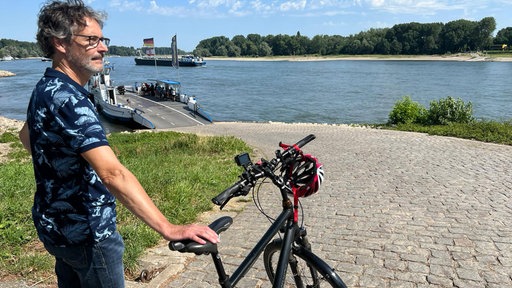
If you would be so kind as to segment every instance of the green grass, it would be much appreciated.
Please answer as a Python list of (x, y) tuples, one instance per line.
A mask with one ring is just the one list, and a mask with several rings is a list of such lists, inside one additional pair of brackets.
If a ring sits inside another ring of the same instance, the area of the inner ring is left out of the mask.
[[(110, 144), (122, 163), (135, 174), (155, 203), (173, 223), (182, 224), (194, 222), (199, 214), (212, 208), (211, 199), (235, 181), (241, 170), (232, 159), (238, 153), (252, 151), (249, 147), (240, 140), (233, 137), (201, 137), (196, 135), (170, 132), (153, 133), (152, 132), (127, 134), (114, 132), (109, 138)], [(9, 161), (0, 164), (0, 278), (12, 275), (36, 281), (46, 278), (53, 273), (53, 259), (45, 251), (38, 239), (31, 218), (31, 209), (35, 187), (32, 166), (28, 154), (23, 149), (15, 133), (5, 132), (0, 137), (1, 143), (11, 143), (12, 151), (9, 155)], [(155, 245), (161, 238), (158, 234), (151, 230), (122, 206), (118, 204), (118, 226), (126, 245), (124, 260), (127, 272), (134, 272), (139, 258), (146, 249)]]
[(502, 51), (496, 50), (494, 51), (486, 51), (487, 55), (491, 57), (492, 58), (501, 57), (508, 58), (512, 58), (512, 51), (510, 50)]
[(418, 124), (402, 124), (394, 126), (384, 125), (375, 125), (381, 128), (404, 131), (417, 132), (426, 133), (432, 135), (447, 136), (461, 138), (506, 145), (512, 145), (512, 122), (510, 121), (503, 122), (491, 121), (477, 121), (467, 124), (462, 124), (456, 123), (448, 125), (444, 125), (426, 126)]
[[(233, 137), (202, 137), (191, 134), (182, 134), (170, 132), (160, 133), (153, 133), (148, 132), (132, 134), (114, 134), (109, 140), (120, 161), (135, 174), (152, 199), (164, 214), (175, 224), (184, 224), (193, 222), (200, 213), (212, 209), (211, 199), (235, 181), (240, 172), (233, 159), (236, 154), (245, 151), (250, 151), (249, 147), (239, 140)], [(154, 246), (161, 237), (154, 232), (123, 207), (118, 205), (118, 219), (120, 231), (124, 238), (127, 247), (125, 255), (125, 264), (128, 270), (134, 269), (138, 258), (147, 247)]]

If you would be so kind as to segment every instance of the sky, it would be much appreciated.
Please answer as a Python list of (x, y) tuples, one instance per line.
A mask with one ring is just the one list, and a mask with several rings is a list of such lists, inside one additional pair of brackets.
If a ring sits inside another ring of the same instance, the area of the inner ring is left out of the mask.
[[(386, 28), (398, 24), (414, 22), (425, 23), (439, 22), (444, 23), (462, 19), (479, 22), (483, 17), (495, 17), (497, 27), (493, 34), (503, 28), (512, 27), (512, 0), (287, 0), (251, 0), (247, 1), (239, 0), (83, 0), (86, 4), (97, 10), (106, 12), (108, 17), (102, 33), (111, 40), (111, 45), (141, 48), (144, 38), (154, 38), (155, 47), (170, 47), (172, 35), (177, 35), (179, 49), (191, 52), (202, 40), (218, 36), (224, 36), (230, 39), (237, 35), (259, 34), (263, 36), (280, 34), (295, 35), (299, 33), (312, 39), (316, 35), (334, 35), (349, 36), (374, 28)], [(37, 14), (45, 0), (2, 0), (2, 8), (0, 12), (0, 38), (34, 42), (37, 28)]]

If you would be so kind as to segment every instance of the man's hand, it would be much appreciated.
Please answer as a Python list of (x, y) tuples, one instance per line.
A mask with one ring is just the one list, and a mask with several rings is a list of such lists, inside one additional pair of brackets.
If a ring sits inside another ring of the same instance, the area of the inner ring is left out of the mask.
[(220, 242), (220, 238), (212, 229), (207, 226), (194, 224), (188, 225), (176, 225), (170, 235), (169, 237), (164, 237), (169, 241), (175, 241), (189, 239), (198, 243), (204, 244), (208, 241), (214, 244)]

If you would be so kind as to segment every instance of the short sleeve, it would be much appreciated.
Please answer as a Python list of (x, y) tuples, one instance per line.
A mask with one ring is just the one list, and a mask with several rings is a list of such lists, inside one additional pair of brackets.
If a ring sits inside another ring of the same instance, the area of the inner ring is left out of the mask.
[(94, 109), (91, 102), (85, 97), (79, 96), (80, 97), (71, 96), (60, 108), (57, 114), (57, 121), (61, 123), (64, 135), (62, 135), (64, 139), (68, 139), (71, 149), (79, 153), (85, 152), (96, 147), (108, 145), (105, 132), (99, 120), (98, 115)]

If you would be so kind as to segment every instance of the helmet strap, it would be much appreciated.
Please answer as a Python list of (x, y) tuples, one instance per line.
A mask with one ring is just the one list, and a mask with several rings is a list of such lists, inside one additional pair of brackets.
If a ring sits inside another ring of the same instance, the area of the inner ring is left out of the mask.
[(292, 185), (292, 190), (294, 197), (294, 222), (298, 223), (298, 211), (299, 205), (298, 207), (299, 198), (297, 194), (297, 189), (296, 187)]
[(300, 147), (296, 144), (290, 145), (282, 143), (279, 143), (279, 145), (281, 148), (286, 150), (287, 149), (290, 147), (292, 147), (297, 151), (301, 151)]

